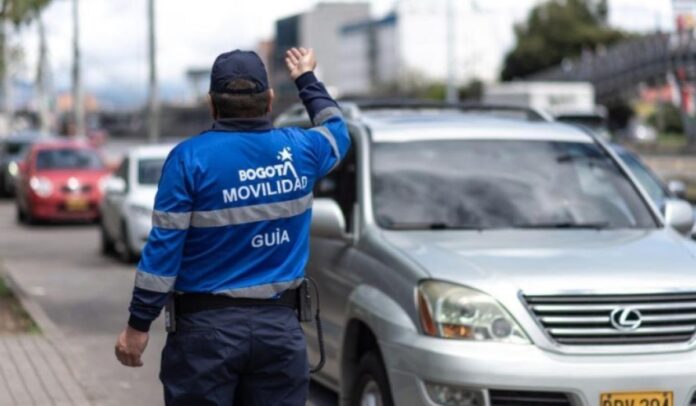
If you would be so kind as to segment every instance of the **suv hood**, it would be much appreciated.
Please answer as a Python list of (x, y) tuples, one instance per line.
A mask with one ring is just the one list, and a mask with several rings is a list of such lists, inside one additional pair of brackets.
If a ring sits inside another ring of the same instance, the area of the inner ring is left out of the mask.
[(514, 230), (473, 232), (469, 231), (384, 231), (386, 240), (421, 267), (431, 278), (450, 281), (485, 291), (501, 289), (522, 291), (528, 294), (598, 292), (649, 292), (663, 290), (696, 290), (696, 245), (670, 229), (648, 230)]

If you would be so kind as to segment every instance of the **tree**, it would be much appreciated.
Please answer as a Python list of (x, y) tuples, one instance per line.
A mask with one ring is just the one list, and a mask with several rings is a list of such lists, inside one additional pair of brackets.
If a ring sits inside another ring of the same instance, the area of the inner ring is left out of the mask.
[(607, 12), (607, 0), (551, 0), (535, 7), (530, 13), (526, 22), (515, 27), (516, 45), (505, 57), (504, 66), (501, 76), (504, 81), (527, 76), (544, 69), (558, 65), (565, 59), (579, 56), (584, 50), (591, 50), (600, 45), (610, 45), (627, 38), (627, 33), (606, 26)]
[(34, 19), (38, 11), (39, 11), (51, 2), (51, 0), (0, 0), (0, 17), (5, 21), (9, 21), (17, 25), (28, 22)]
[(50, 3), (51, 0), (0, 0), (0, 75), (3, 79), (2, 83), (4, 95), (4, 113), (10, 123), (13, 115), (13, 110), (10, 93), (11, 81), (9, 73), (6, 72), (9, 62), (7, 59), (10, 54), (7, 50), (7, 24), (13, 24), (16, 26), (32, 21), (39, 16), (41, 10)]

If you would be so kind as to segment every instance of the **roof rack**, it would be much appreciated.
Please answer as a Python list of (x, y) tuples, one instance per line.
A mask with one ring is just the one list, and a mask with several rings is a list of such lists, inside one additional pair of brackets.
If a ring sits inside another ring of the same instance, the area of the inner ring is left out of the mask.
[[(544, 112), (533, 108), (510, 105), (473, 103), (453, 103), (425, 100), (403, 99), (347, 99), (338, 101), (339, 105), (347, 119), (359, 119), (364, 112), (382, 110), (454, 110), (464, 112), (476, 112), (504, 116), (514, 115), (533, 122), (549, 122), (554, 121), (552, 117)], [(289, 121), (295, 122), (308, 119), (304, 108), (300, 103), (290, 107), (277, 118), (280, 123)]]
[(348, 99), (346, 100), (339, 100), (339, 104), (352, 104), (361, 112), (373, 110), (421, 109), (447, 109), (456, 110), (464, 112), (478, 112), (505, 115), (511, 113), (522, 114), (528, 121), (542, 121), (546, 122), (553, 121), (552, 117), (544, 112), (530, 107), (500, 104), (491, 104), (464, 102), (462, 103), (453, 103), (427, 100), (409, 99), (375, 99), (353, 100)]

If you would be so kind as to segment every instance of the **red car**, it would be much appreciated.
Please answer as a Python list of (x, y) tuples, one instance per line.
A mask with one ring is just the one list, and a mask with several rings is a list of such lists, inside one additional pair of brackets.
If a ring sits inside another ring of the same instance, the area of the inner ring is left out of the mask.
[(18, 220), (27, 223), (50, 220), (63, 221), (96, 221), (100, 216), (99, 207), (103, 194), (103, 185), (110, 172), (98, 150), (93, 147), (81, 143), (65, 142), (41, 142), (34, 144), (20, 164), (20, 176), (18, 180), (16, 199)]

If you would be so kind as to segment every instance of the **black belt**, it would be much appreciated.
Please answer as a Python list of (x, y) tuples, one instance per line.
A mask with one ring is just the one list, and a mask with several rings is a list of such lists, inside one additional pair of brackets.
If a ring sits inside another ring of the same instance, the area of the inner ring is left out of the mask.
[(208, 310), (219, 309), (233, 307), (262, 306), (280, 306), (289, 307), (293, 309), (297, 308), (297, 289), (290, 289), (282, 293), (279, 298), (262, 299), (248, 298), (238, 298), (221, 295), (202, 293), (187, 293), (175, 295), (176, 314), (182, 314), (193, 313)]

